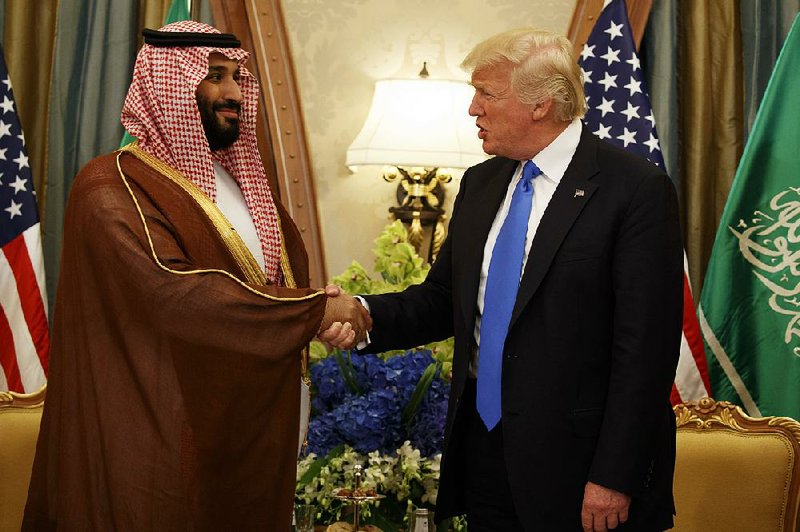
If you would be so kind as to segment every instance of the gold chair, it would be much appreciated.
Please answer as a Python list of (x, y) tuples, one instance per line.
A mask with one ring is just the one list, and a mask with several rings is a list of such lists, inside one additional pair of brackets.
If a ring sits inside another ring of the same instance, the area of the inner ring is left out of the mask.
[(674, 530), (681, 532), (791, 532), (799, 530), (798, 511), (800, 504), (800, 423), (790, 418), (780, 417), (751, 418), (735, 405), (705, 398), (674, 407), (677, 423), (677, 453), (674, 490), (677, 515)]
[(31, 394), (19, 394), (12, 392), (0, 392), (0, 532), (19, 531), (25, 506), (46, 390), (43, 386), (39, 391)]

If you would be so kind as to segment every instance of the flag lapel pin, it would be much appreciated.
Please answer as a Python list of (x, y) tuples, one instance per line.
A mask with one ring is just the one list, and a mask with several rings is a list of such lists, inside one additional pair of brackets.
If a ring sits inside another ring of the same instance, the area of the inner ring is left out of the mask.
[(575, 192), (574, 197), (584, 197), (585, 195), (585, 191), (582, 189), (576, 189)]

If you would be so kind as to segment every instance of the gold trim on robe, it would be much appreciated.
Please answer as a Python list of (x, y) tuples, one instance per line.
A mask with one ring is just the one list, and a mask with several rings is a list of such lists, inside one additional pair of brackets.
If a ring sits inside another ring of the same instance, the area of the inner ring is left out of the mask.
[[(245, 275), (248, 281), (255, 284), (266, 285), (266, 279), (254, 257), (230, 223), (212, 200), (195, 185), (179, 172), (158, 159), (140, 149), (135, 142), (121, 149), (117, 155), (116, 163), (119, 174), (135, 205), (145, 231), (153, 259), (161, 269), (177, 275), (188, 275), (204, 273), (221, 273), (233, 279), (248, 291), (273, 301), (303, 301), (326, 295), (323, 290), (297, 298), (283, 298), (263, 293), (253, 288), (229, 272), (217, 269), (201, 269), (182, 271), (172, 269), (163, 264), (156, 253), (147, 223), (138, 201), (120, 165), (120, 155), (126, 151), (172, 181), (183, 189), (198, 205), (209, 218)], [(287, 287), (294, 288), (294, 278), (289, 265), (288, 258), (282, 238), (281, 247), (281, 263)]]

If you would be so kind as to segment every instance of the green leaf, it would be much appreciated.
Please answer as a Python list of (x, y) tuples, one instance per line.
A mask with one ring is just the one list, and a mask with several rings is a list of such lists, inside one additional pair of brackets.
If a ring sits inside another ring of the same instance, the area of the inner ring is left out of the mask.
[(314, 364), (327, 357), (329, 353), (323, 343), (317, 340), (313, 340), (310, 342), (309, 355), (309, 363), (313, 365)]
[(434, 378), (441, 368), (441, 363), (436, 362), (430, 364), (425, 370), (419, 380), (403, 413), (402, 421), (407, 425), (413, 418), (419, 406), (427, 393)]
[(372, 514), (368, 522), (377, 526), (385, 532), (391, 532), (395, 531), (399, 532), (404, 531), (403, 522), (406, 516), (407, 506), (405, 502), (398, 501), (395, 497), (388, 496), (375, 505), (371, 509)]
[(332, 459), (343, 454), (345, 448), (344, 444), (340, 444), (331, 450), (325, 457), (319, 458), (312, 463), (307, 470), (297, 482), (297, 487), (300, 488), (306, 485), (318, 476), (323, 467), (327, 465)]
[(355, 395), (362, 395), (362, 392), (358, 386), (349, 350), (346, 357), (342, 351), (337, 351), (334, 355), (341, 374), (346, 387)]
[(379, 510), (373, 510), (373, 514), (369, 520), (371, 522), (368, 524), (372, 524), (380, 528), (384, 532), (400, 532), (401, 528), (398, 523), (392, 520), (381, 514)]

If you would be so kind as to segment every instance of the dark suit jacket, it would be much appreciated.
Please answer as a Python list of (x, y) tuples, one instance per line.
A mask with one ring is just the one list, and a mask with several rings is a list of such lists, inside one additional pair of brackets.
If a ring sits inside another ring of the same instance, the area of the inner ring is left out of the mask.
[[(633, 496), (627, 530), (663, 530), (672, 526), (672, 482), (675, 454), (675, 423), (669, 400), (679, 352), (682, 319), (683, 257), (675, 190), (667, 175), (648, 162), (598, 139), (584, 128), (578, 148), (543, 216), (528, 257), (505, 344), (502, 373), (502, 423), (509, 480), (517, 513), (526, 530), (579, 530), (583, 489), (588, 480)], [(472, 349), (479, 276), (485, 240), (518, 162), (497, 156), (466, 171), (455, 203), (447, 239), (425, 282), (401, 293), (367, 297), (374, 323), (370, 351), (410, 347), (455, 335), (452, 383), (437, 506), (437, 519), (464, 513), (460, 474), (469, 461), (459, 453), (465, 435), (456, 415), (460, 408), (475, 408), (460, 402)]]

